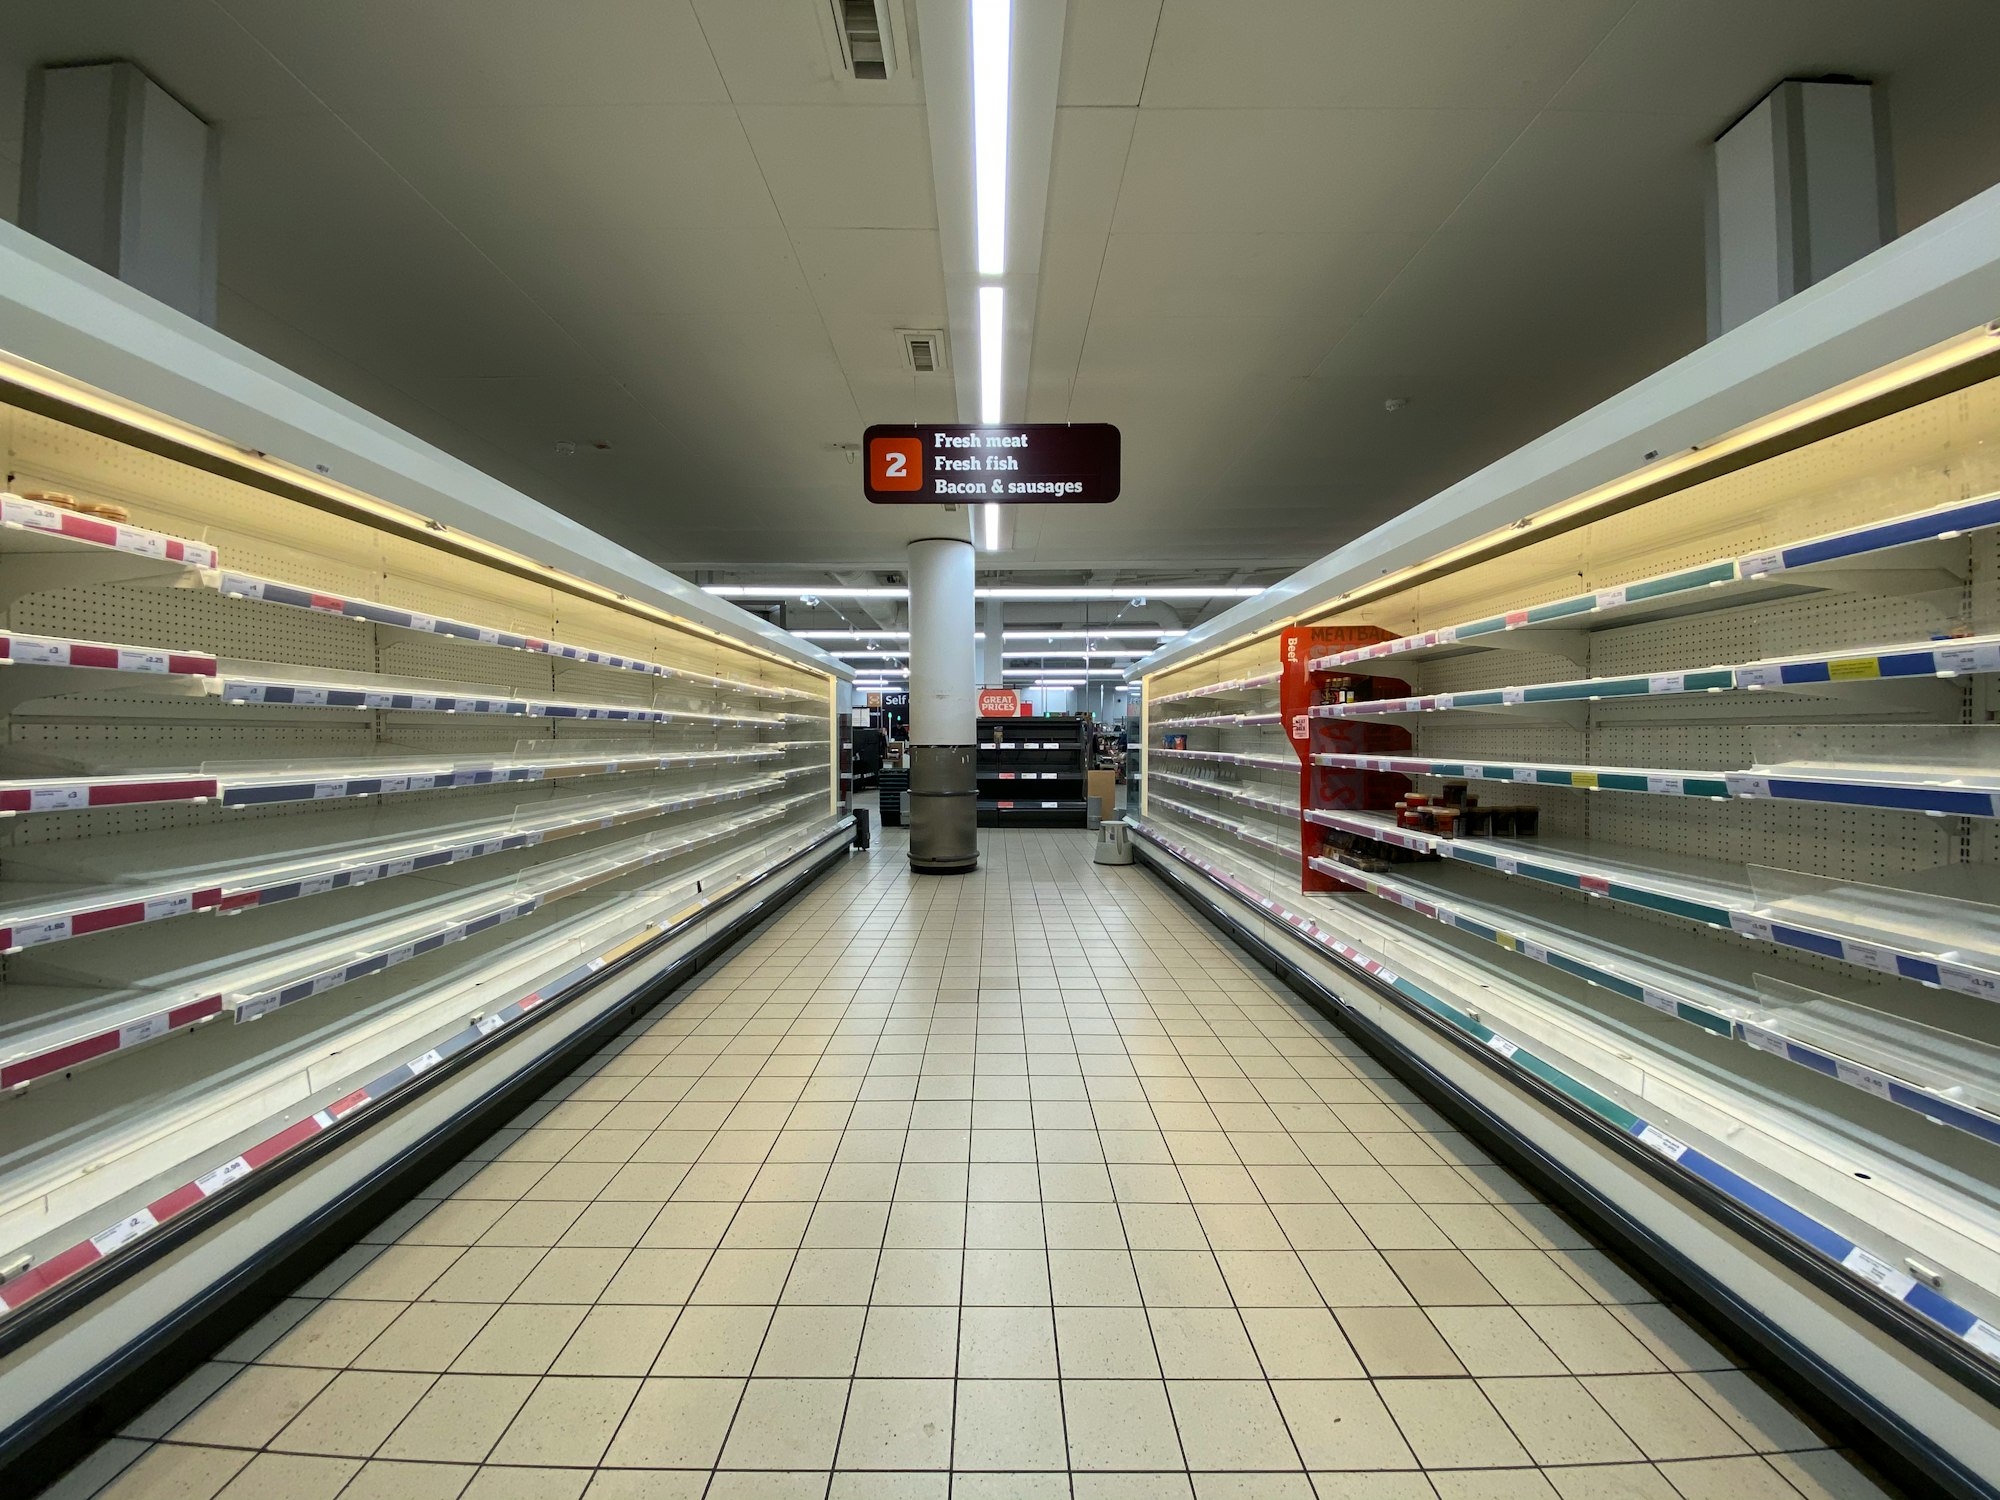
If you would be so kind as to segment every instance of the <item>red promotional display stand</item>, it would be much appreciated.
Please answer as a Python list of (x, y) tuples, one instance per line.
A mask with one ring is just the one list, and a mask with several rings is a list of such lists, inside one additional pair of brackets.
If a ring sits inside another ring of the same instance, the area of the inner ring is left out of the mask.
[[(1408, 730), (1394, 724), (1313, 717), (1308, 710), (1323, 703), (1405, 696), (1410, 687), (1399, 679), (1312, 672), (1308, 664), (1316, 658), (1390, 639), (1390, 632), (1370, 626), (1290, 627), (1281, 632), (1280, 706), (1286, 735), (1300, 761), (1300, 813), (1310, 809), (1386, 810), (1411, 788), (1410, 780), (1402, 774), (1315, 766), (1313, 754), (1392, 755), (1407, 753), (1413, 744)], [(1353, 889), (1312, 868), (1311, 860), (1325, 852), (1320, 845), (1327, 831), (1301, 818), (1301, 889), (1306, 892), (1349, 893)]]

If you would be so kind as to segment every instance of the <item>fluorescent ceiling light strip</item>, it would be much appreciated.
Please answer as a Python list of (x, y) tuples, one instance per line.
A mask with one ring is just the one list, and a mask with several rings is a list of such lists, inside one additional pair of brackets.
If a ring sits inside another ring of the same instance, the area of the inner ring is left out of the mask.
[(1118, 678), (1124, 675), (1119, 669), (1059, 669), (1024, 668), (1003, 670), (1003, 677), (1011, 679), (1045, 679), (1052, 670), (1062, 677), (1075, 679), (1090, 678)]
[(971, 0), (974, 143), (975, 212), (978, 272), (984, 276), (997, 276), (1005, 273), (1010, 93), (1012, 0)]
[(987, 551), (994, 552), (1000, 550), (1000, 506), (994, 503), (988, 503), (983, 506), (985, 547)]
[(979, 289), (980, 358), (981, 362), (981, 423), (996, 426), (1002, 419), (1003, 395), (1004, 311), (1005, 293), (1002, 287), (986, 286)]

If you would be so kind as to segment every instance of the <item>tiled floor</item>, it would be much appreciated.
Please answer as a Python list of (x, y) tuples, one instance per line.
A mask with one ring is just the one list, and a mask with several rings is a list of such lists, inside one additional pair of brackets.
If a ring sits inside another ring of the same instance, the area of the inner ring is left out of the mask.
[(1220, 1497), (1319, 1500), (1791, 1500), (1882, 1494), (1814, 1429), (1175, 902), (1143, 871), (1094, 868), (1081, 832), (988, 834), (981, 874), (914, 881), (893, 830), (668, 1010), (639, 1025), (205, 1366), (66, 1481), (64, 1496), (523, 1500), (631, 1497)]

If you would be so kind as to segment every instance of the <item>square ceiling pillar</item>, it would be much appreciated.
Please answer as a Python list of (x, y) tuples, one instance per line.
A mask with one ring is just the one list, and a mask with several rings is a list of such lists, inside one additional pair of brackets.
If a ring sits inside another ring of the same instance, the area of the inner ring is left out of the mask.
[(37, 67), (29, 77), (20, 215), (21, 227), (160, 301), (211, 326), (215, 323), (217, 284), (218, 149), (214, 130), (130, 62)]
[(1870, 253), (1894, 237), (1893, 190), (1884, 101), (1872, 84), (1789, 80), (1777, 86), (1714, 143), (1708, 207), (1708, 328), (1715, 338)]

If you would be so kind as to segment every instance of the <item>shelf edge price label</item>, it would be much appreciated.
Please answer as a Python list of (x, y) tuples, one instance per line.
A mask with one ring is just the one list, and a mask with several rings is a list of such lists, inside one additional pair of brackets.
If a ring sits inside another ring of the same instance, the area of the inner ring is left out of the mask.
[(1121, 440), (1118, 428), (1106, 423), (985, 425), (871, 425), (863, 434), (864, 497), (874, 504), (973, 504), (1108, 503), (1118, 498), (1121, 480)]

